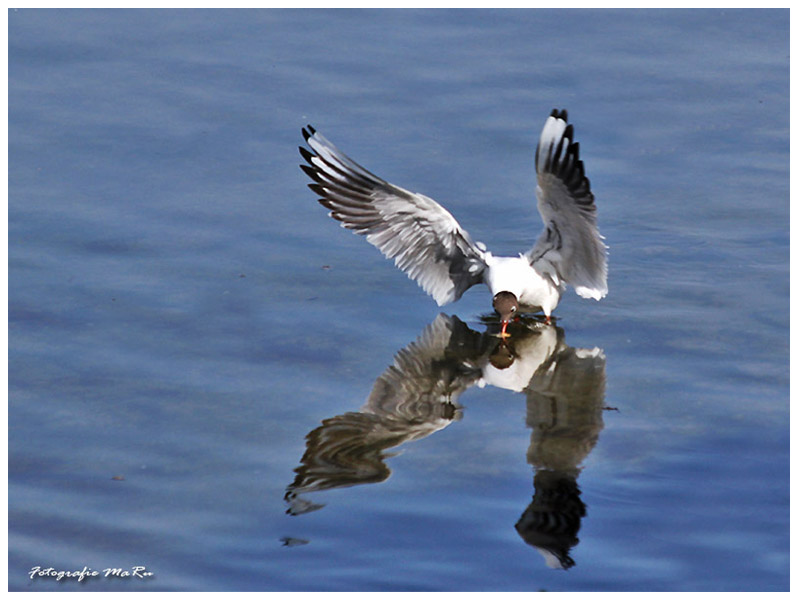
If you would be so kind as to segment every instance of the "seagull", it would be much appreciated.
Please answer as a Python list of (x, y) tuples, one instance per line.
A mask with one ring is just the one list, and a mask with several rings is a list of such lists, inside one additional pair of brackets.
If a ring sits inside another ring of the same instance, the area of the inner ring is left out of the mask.
[(528, 253), (510, 257), (494, 256), (482, 242), (475, 242), (447, 210), (431, 198), (399, 187), (376, 176), (343, 153), (310, 125), (301, 130), (308, 148), (300, 146), (300, 152), (306, 163), (300, 167), (314, 182), (308, 185), (319, 197), (319, 201), (342, 226), (362, 235), (428, 293), (440, 306), (458, 300), (466, 290), (479, 283), (487, 285), (493, 297), (493, 307), (502, 322), (501, 338), (508, 337), (506, 329), (510, 320), (523, 310), (543, 313), (548, 323), (567, 285), (571, 285), (579, 296), (599, 300), (607, 295), (607, 249), (596, 225), (596, 204), (579, 155), (579, 142), (573, 142), (574, 131), (565, 110), (554, 109), (544, 124), (535, 155), (537, 206), (545, 227)]

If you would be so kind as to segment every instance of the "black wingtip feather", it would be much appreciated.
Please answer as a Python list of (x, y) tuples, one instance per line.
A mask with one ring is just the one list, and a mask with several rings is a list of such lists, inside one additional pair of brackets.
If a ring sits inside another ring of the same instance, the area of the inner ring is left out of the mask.
[(300, 167), (306, 175), (314, 181), (320, 183), (324, 183), (319, 173), (312, 167), (308, 165), (301, 164)]
[(313, 166), (312, 160), (315, 155), (310, 152), (307, 148), (300, 146), (299, 151), (301, 155), (309, 164)]
[(311, 136), (313, 136), (316, 132), (316, 130), (312, 125), (308, 124), (303, 128), (301, 130), (305, 141), (307, 142)]
[(327, 196), (323, 187), (323, 186), (316, 182), (307, 184), (310, 189), (315, 193), (323, 198)]
[[(578, 142), (573, 142), (574, 134), (574, 126), (568, 123), (567, 109), (553, 109), (550, 116), (562, 120), (567, 123), (561, 138), (558, 142), (552, 142), (550, 147), (544, 149), (547, 153), (545, 170), (553, 173), (562, 179), (572, 193), (577, 203), (588, 209), (593, 209), (593, 196), (589, 180), (585, 175), (584, 165), (580, 157), (580, 146)], [(538, 165), (540, 150), (537, 145), (536, 159)], [(566, 144), (566, 151), (561, 158), (561, 154)]]

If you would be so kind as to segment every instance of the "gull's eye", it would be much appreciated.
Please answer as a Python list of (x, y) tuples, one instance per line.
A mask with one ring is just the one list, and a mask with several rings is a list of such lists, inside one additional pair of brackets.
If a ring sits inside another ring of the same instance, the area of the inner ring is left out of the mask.
[(512, 306), (511, 309), (511, 313), (516, 312), (517, 308), (516, 306)]

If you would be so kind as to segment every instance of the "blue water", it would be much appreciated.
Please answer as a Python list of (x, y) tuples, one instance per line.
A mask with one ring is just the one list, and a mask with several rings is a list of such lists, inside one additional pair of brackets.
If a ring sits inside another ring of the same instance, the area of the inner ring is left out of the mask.
[[(789, 10), (615, 11), (89, 11), (11, 10), (9, 22), (9, 584), (11, 590), (548, 590), (761, 591), (789, 589)], [(610, 253), (609, 296), (600, 303), (565, 294), (553, 328), (531, 319), (520, 325), (516, 385), (502, 385), (493, 369), (489, 293), (477, 288), (442, 309), (363, 240), (335, 226), (307, 188), (297, 149), (301, 127), (309, 122), (372, 172), (443, 202), (467, 230), (498, 254), (527, 251), (542, 227), (534, 205), (533, 153), (541, 126), (554, 106), (570, 110)], [(98, 570), (83, 581), (28, 574), (36, 566), (57, 571)], [(147, 577), (105, 575), (104, 569), (146, 567)], [(453, 403), (440, 401), (448, 383)]]

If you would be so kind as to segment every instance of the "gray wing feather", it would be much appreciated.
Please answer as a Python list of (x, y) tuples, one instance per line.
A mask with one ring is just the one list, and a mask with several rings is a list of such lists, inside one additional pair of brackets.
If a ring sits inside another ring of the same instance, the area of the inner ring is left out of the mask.
[(308, 186), (320, 196), (319, 202), (331, 210), (330, 215), (345, 227), (363, 235), (387, 257), (394, 259), (396, 265), (419, 284), (440, 305), (457, 300), (470, 287), (482, 281), (485, 268), (484, 252), (459, 225), (453, 216), (435, 201), (423, 195), (411, 192), (387, 182), (366, 170), (348, 157), (309, 125), (302, 133), (311, 151), (301, 146), (299, 151), (308, 164), (300, 167), (314, 182)]
[(551, 277), (558, 285), (571, 284), (580, 296), (599, 300), (607, 294), (607, 262), (606, 247), (596, 225), (596, 205), (579, 156), (579, 144), (573, 141), (573, 127), (567, 123), (567, 112), (554, 109), (544, 126), (536, 153), (537, 187), (538, 209), (546, 227), (527, 256), (533, 267)]

